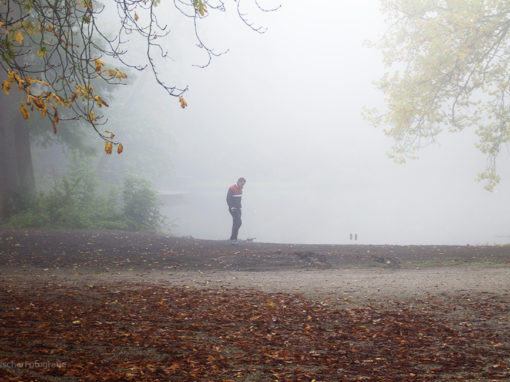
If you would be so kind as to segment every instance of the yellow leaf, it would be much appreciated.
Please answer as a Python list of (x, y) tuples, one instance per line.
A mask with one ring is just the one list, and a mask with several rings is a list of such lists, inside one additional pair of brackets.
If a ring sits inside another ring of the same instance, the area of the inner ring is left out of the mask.
[(42, 111), (45, 107), (46, 106), (44, 101), (42, 97), (40, 96), (36, 97), (33, 97), (32, 99), (33, 103), (37, 110)]
[(105, 141), (105, 149), (104, 149), (107, 154), (111, 154), (112, 152), (112, 143), (108, 141)]
[(181, 97), (183, 96), (179, 97), (179, 101), (181, 106), (181, 108), (185, 108), (187, 107), (187, 103), (183, 97)]
[(2, 88), (7, 95), (10, 93), (10, 83), (6, 80), (4, 80), (2, 84)]
[(20, 30), (18, 30), (16, 34), (16, 37), (15, 38), (17, 42), (21, 45), (22, 45), (23, 41), (23, 36)]
[(30, 115), (27, 109), (24, 104), (20, 104), (20, 110), (22, 114), (24, 119), (26, 120), (30, 118)]
[(90, 111), (89, 116), (89, 117), (91, 121), (95, 121), (96, 119), (95, 115), (93, 111)]
[(107, 108), (109, 106), (104, 99), (102, 99), (99, 95), (95, 95), (94, 98), (94, 99), (99, 107), (102, 107), (104, 104)]
[(127, 78), (127, 75), (124, 73), (118, 70), (116, 72), (116, 78), (123, 79)]
[(95, 67), (96, 73), (99, 73), (101, 70), (102, 66), (104, 66), (104, 62), (100, 61), (102, 60), (96, 59), (95, 58), (94, 64), (95, 62)]
[(120, 142), (117, 148), (117, 153), (120, 154), (123, 152), (123, 146)]

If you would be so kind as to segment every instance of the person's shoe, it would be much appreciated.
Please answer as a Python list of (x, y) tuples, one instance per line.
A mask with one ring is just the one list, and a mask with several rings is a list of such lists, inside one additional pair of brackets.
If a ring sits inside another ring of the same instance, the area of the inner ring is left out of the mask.
[(230, 240), (232, 245), (238, 245), (239, 244), (237, 240), (232, 239)]

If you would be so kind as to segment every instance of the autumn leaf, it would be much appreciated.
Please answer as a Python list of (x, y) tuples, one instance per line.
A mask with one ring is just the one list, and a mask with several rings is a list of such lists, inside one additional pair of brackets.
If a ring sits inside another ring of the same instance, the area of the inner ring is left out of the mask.
[(37, 52), (37, 54), (40, 58), (41, 57), (45, 56), (47, 52), (46, 47), (43, 46), (42, 48), (41, 46)]
[(169, 370), (170, 372), (170, 373), (174, 374), (178, 369), (179, 371), (180, 365), (180, 363), (178, 362), (173, 363), (170, 367), (169, 367), (165, 370)]
[(47, 114), (47, 106), (45, 103), (44, 106), (42, 110), (41, 111), (41, 118), (44, 118)]
[(96, 119), (95, 115), (93, 111), (90, 111), (89, 116), (89, 117), (91, 121), (95, 121)]
[(32, 101), (37, 110), (42, 111), (46, 106), (44, 101), (41, 96), (37, 96), (39, 97), (34, 97), (33, 96)]
[(2, 84), (2, 88), (7, 95), (10, 94), (10, 83), (6, 80), (4, 80)]
[(23, 43), (23, 36), (20, 30), (18, 30), (16, 34), (15, 40), (19, 43), (18, 44), (22, 45)]
[(115, 136), (116, 135), (112, 132), (108, 130), (105, 130), (105, 134), (106, 133), (110, 135), (110, 139), (113, 139)]
[(24, 104), (20, 104), (20, 110), (22, 115), (25, 120), (28, 120), (30, 118), (30, 114)]
[(95, 69), (96, 73), (99, 73), (104, 65), (105, 65), (104, 62), (103, 62), (99, 59), (95, 59), (94, 63), (95, 65)]
[(116, 72), (116, 78), (121, 79), (126, 79), (127, 77), (128, 76), (124, 73), (118, 70)]
[(123, 145), (120, 143), (119, 142), (117, 149), (117, 153), (120, 154), (123, 152)]
[(183, 109), (187, 107), (187, 103), (183, 97), (181, 97), (183, 96), (179, 97), (179, 100), (181, 108), (183, 108)]
[(107, 108), (109, 106), (107, 102), (98, 95), (96, 95), (95, 94), (94, 99), (99, 107), (102, 107), (104, 104)]
[(25, 82), (19, 75), (15, 74), (15, 79), (18, 84), (18, 88), (20, 91), (23, 90), (23, 86)]
[(54, 111), (54, 115), (53, 117), (55, 124), (58, 124), (60, 120), (59, 114), (57, 108), (53, 106)]
[(110, 141), (105, 141), (105, 146), (104, 151), (105, 149), (106, 154), (112, 154), (113, 145), (112, 144)]
[(134, 20), (137, 21), (138, 21), (139, 17), (137, 13), (135, 12), (134, 16)]

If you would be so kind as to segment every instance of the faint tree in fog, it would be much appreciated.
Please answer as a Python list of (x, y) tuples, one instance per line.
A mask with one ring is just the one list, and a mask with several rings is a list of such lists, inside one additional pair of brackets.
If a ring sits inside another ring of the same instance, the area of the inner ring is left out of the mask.
[(382, 0), (382, 8), (391, 26), (378, 45), (389, 70), (378, 82), (378, 86), (386, 96), (387, 111), (381, 114), (376, 110), (371, 110), (366, 114), (375, 125), (387, 127), (386, 133), (394, 139), (392, 157), (401, 162), (414, 157), (418, 149), (433, 141), (445, 128), (452, 132), (474, 127), (479, 138), (476, 146), (488, 157), (485, 171), (479, 174), (479, 180), (484, 181), (487, 189), (492, 190), (500, 179), (496, 170), (496, 160), (503, 146), (510, 138), (510, 35), (510, 4), (507, 0), (465, 1), (432, 0)]

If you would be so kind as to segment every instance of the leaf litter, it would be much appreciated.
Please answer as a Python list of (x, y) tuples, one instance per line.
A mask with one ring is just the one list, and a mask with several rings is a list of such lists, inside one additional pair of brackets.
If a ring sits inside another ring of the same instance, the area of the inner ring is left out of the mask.
[[(268, 293), (257, 290), (232, 288), (200, 289), (121, 282), (98, 285), (71, 286), (45, 280), (29, 283), (23, 287), (12, 284), (0, 285), (0, 366), (0, 378), (7, 381), (30, 380), (48, 380), (245, 381), (373, 381), (510, 380), (510, 352), (508, 334), (481, 327), (479, 320), (471, 323), (446, 315), (459, 304), (424, 300), (419, 308), (411, 309), (405, 304), (388, 304), (386, 308), (366, 305), (355, 308), (335, 308), (331, 295), (328, 303), (289, 293)], [(489, 319), (488, 310), (500, 315), (508, 315), (508, 308), (488, 298), (480, 307), (482, 318)], [(463, 296), (463, 304), (477, 304)], [(33, 367), (6, 367), (10, 365), (28, 365)]]

